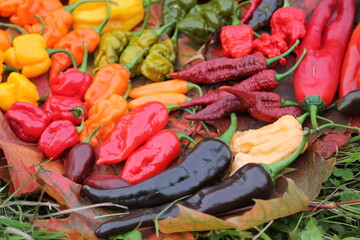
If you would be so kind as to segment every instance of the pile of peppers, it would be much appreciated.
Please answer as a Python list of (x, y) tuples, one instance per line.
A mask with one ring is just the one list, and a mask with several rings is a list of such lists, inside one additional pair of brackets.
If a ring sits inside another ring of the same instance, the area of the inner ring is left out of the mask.
[[(160, 5), (162, 10), (162, 25), (156, 29), (147, 28), (152, 7), (159, 0), (70, 0), (66, 6), (60, 0), (0, 1), (0, 16), (8, 20), (0, 24), (0, 110), (5, 114), (9, 126), (20, 140), (36, 144), (46, 159), (64, 159), (65, 177), (82, 186), (80, 194), (94, 203), (110, 202), (127, 206), (130, 214), (120, 218), (116, 217), (101, 224), (95, 231), (97, 237), (106, 238), (132, 230), (137, 227), (153, 226), (155, 216), (161, 213), (159, 220), (180, 215), (178, 205), (167, 206), (173, 201), (181, 199), (178, 203), (192, 209), (209, 214), (218, 214), (253, 204), (255, 199), (269, 199), (272, 193), (276, 174), (296, 160), (307, 149), (309, 136), (326, 127), (344, 127), (359, 133), (359, 128), (337, 124), (321, 116), (322, 112), (330, 108), (349, 116), (359, 116), (360, 90), (360, 23), (354, 29), (355, 0), (322, 0), (307, 20), (304, 10), (289, 5), (289, 1), (269, 0), (257, 1), (211, 0), (206, 2), (190, 0), (163, 0)], [(176, 69), (179, 34), (203, 45), (218, 31), (223, 56), (207, 59), (186, 69)], [(171, 111), (185, 110), (184, 118), (191, 124), (198, 120), (209, 131), (203, 121), (215, 121), (227, 118), (231, 120), (228, 130), (218, 137), (206, 137), (197, 142), (187, 135), (177, 133), (168, 127)], [(288, 101), (275, 92), (281, 81), (293, 73), (296, 102)], [(240, 114), (247, 114), (267, 125), (256, 130), (238, 131), (237, 118)], [(296, 56), (295, 64), (282, 74), (273, 69), (278, 64), (286, 64), (286, 58), (295, 52)], [(41, 96), (33, 80), (39, 77), (49, 79), (49, 91)], [(100, 174), (95, 171), (99, 165), (113, 166), (117, 175)], [(134, 87), (133, 83), (138, 77), (146, 78), (146, 84)], [(217, 89), (203, 93), (203, 88), (216, 83)], [(312, 129), (303, 127), (304, 121), (310, 118)], [(195, 90), (198, 96), (189, 99), (188, 93)], [(248, 10), (241, 16), (239, 9), (245, 6)], [(184, 143), (191, 149), (184, 154)], [(318, 119), (329, 122), (319, 126)], [(291, 140), (291, 146), (285, 146)]]

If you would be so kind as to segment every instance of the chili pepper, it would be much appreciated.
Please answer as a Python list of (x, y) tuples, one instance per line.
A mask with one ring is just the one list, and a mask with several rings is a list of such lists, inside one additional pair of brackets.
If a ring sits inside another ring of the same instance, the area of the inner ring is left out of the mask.
[[(279, 55), (287, 50), (288, 48), (287, 44), (284, 39), (277, 34), (273, 35), (269, 35), (268, 33), (261, 33), (260, 38), (256, 39), (252, 42), (252, 45), (254, 52), (258, 52), (263, 54), (266, 57), (270, 58)], [(285, 66), (286, 62), (285, 58), (280, 59), (279, 63)]]
[(43, 152), (46, 156), (46, 157), (55, 159), (59, 157), (66, 149), (75, 146), (79, 141), (79, 137), (78, 133), (81, 129), (82, 126), (76, 127), (73, 123), (68, 120), (57, 120), (50, 123), (39, 138), (38, 145), (39, 150)]
[(157, 94), (162, 93), (182, 93), (182, 94), (186, 93), (191, 89), (195, 88), (199, 93), (200, 96), (202, 96), (202, 91), (201, 87), (195, 84), (182, 80), (175, 79), (173, 80), (169, 80), (162, 82), (152, 83), (140, 86), (141, 87), (134, 88), (130, 90), (129, 95), (130, 98), (138, 98), (144, 96)]
[(288, 0), (284, 0), (284, 6), (276, 10), (273, 14), (270, 20), (271, 31), (272, 35), (278, 35), (286, 41), (289, 46), (293, 44), (297, 39), (301, 39), (306, 35), (305, 23), (306, 13), (302, 9), (295, 7), (291, 7)]
[(97, 126), (102, 125), (103, 127), (96, 132), (93, 138), (91, 138), (91, 142), (95, 148), (98, 146), (99, 142), (104, 142), (108, 135), (114, 128), (116, 123), (122, 116), (128, 112), (127, 103), (124, 98), (117, 94), (112, 94), (107, 98), (101, 100), (95, 104), (91, 106), (88, 112), (88, 117), (85, 122), (84, 127), (80, 134), (80, 140), (84, 141)]
[(165, 105), (177, 105), (181, 104), (185, 102), (190, 99), (185, 95), (180, 93), (157, 93), (159, 94), (148, 95), (140, 97), (130, 101), (128, 104), (128, 108), (132, 110), (139, 107), (144, 104), (148, 102), (155, 101), (159, 102)]
[(120, 176), (114, 175), (97, 173), (93, 172), (88, 177), (87, 176), (83, 182), (83, 185), (87, 185), (93, 188), (98, 189), (109, 189), (125, 187), (131, 186), (131, 184), (127, 182), (127, 181)]
[(282, 54), (276, 57), (267, 59), (261, 54), (252, 54), (239, 58), (226, 58), (224, 57), (211, 59), (209, 60), (203, 61), (187, 69), (178, 72), (170, 73), (169, 76), (173, 78), (185, 80), (195, 83), (213, 84), (225, 81), (233, 80), (252, 75), (263, 70), (291, 52), (297, 45), (299, 42), (298, 40), (289, 50)]
[(317, 113), (322, 111), (323, 107), (330, 104), (338, 87), (341, 69), (341, 64), (346, 51), (346, 45), (349, 41), (353, 25), (355, 9), (355, 2), (351, 0), (338, 1), (332, 0), (325, 0), (320, 2), (314, 11), (306, 26), (306, 34), (299, 47), (299, 52), (305, 48), (309, 51), (304, 60), (294, 72), (294, 85), (297, 102), (301, 105), (305, 111), (309, 111), (313, 127), (318, 128), (316, 117)]
[(21, 140), (28, 142), (37, 142), (45, 128), (51, 123), (51, 119), (43, 109), (26, 102), (17, 102), (12, 104), (11, 108), (6, 112), (6, 116), (9, 120), (10, 127)]
[(230, 0), (211, 0), (204, 4), (197, 4), (192, 7), (186, 15), (178, 22), (177, 26), (178, 30), (186, 35), (186, 36), (200, 44), (202, 44), (206, 41), (208, 37), (222, 26), (230, 22), (234, 6), (234, 1)]
[(61, 96), (50, 94), (46, 99), (43, 109), (51, 115), (52, 121), (58, 120), (62, 120), (66, 119), (76, 125), (80, 125), (83, 120), (87, 118), (87, 110), (82, 101), (77, 98), (71, 97)]
[(81, 141), (71, 148), (67, 156), (65, 163), (66, 171), (65, 176), (71, 180), (77, 183), (81, 184), (88, 175), (90, 175), (95, 163), (95, 152), (94, 148), (90, 142), (90, 140), (99, 128), (103, 127), (101, 125), (94, 129), (85, 141)]
[(6, 18), (10, 17), (11, 15), (15, 13), (18, 7), (22, 0), (10, 0), (6, 1), (1, 1), (0, 4), (0, 16)]
[(350, 39), (347, 49), (342, 65), (340, 80), (339, 87), (339, 97), (341, 98), (353, 90), (360, 88), (360, 23), (354, 30)]
[[(93, 52), (97, 46), (100, 40), (100, 34), (108, 20), (110, 15), (110, 7), (109, 0), (105, 0), (107, 8), (106, 13), (106, 17), (102, 23), (98, 26), (94, 28), (76, 28), (69, 32), (58, 40), (54, 46), (56, 48), (66, 49), (71, 52), (74, 56), (76, 60), (77, 65), (80, 65), (83, 60), (83, 55), (84, 49), (83, 42), (85, 42), (87, 46), (89, 54)], [(51, 79), (69, 67), (71, 64), (69, 56), (62, 53), (58, 53), (51, 56), (52, 64), (50, 70), (49, 78)]]
[(218, 180), (224, 175), (230, 164), (232, 157), (228, 144), (237, 127), (237, 119), (235, 114), (231, 114), (231, 124), (228, 130), (219, 138), (206, 138), (200, 141), (185, 158), (182, 162), (172, 167), (153, 177), (132, 186), (124, 188), (105, 190), (97, 190), (84, 185), (81, 189), (81, 195), (89, 198), (93, 202), (112, 202), (125, 205), (129, 208), (150, 207), (157, 206), (161, 204), (166, 203), (193, 193), (206, 186)]
[(200, 212), (214, 215), (254, 204), (254, 199), (268, 199), (274, 189), (274, 176), (294, 161), (299, 156), (307, 142), (309, 137), (309, 133), (308, 129), (304, 129), (304, 136), (301, 143), (296, 151), (289, 157), (279, 162), (271, 164), (262, 164), (250, 163), (245, 165), (241, 168), (233, 175), (227, 178), (218, 184), (211, 186), (207, 186), (192, 195), (188, 198), (172, 205), (166, 204), (146, 209), (147, 208), (130, 211), (126, 216), (116, 217), (100, 225), (95, 232), (96, 236), (100, 238), (107, 238), (113, 235), (130, 231), (141, 224), (141, 227), (152, 226), (154, 219), (162, 220), (171, 217), (177, 217), (179, 214), (178, 204), (182, 205)]
[(251, 18), (248, 23), (254, 30), (256, 30), (262, 27), (265, 27), (270, 25), (270, 20), (274, 12), (283, 5), (284, 1), (282, 0), (262, 0), (260, 4), (253, 13)]
[(52, 92), (52, 94), (61, 96), (72, 97), (76, 98), (82, 101), (84, 100), (84, 96), (86, 92), (93, 80), (91, 75), (87, 73), (87, 66), (88, 54), (87, 47), (85, 42), (83, 42), (84, 46), (84, 55), (82, 64), (80, 68), (69, 68), (64, 72), (58, 75), (51, 79), (50, 83), (50, 87)]
[(178, 30), (176, 30), (172, 38), (167, 39), (162, 42), (154, 44), (150, 49), (148, 54), (141, 65), (140, 71), (142, 75), (154, 82), (164, 81), (168, 73), (174, 72), (174, 63), (176, 62), (177, 52), (177, 44)]
[(0, 50), (4, 52), (8, 49), (12, 47), (11, 43), (11, 39), (9, 33), (3, 30), (0, 30)]
[(5, 60), (5, 56), (4, 52), (0, 50), (0, 84), (2, 81), (2, 74), (7, 71), (15, 72), (19, 72), (18, 70), (14, 68), (3, 64), (4, 60)]
[(188, 138), (188, 135), (179, 135), (175, 134), (172, 130), (168, 129), (164, 129), (154, 134), (150, 139), (149, 139), (139, 148), (130, 154), (128, 158), (125, 163), (121, 176), (127, 181), (132, 184), (136, 184), (152, 177), (164, 171), (170, 164), (174, 159), (178, 157), (181, 151), (181, 144), (179, 138)]
[(360, 89), (356, 89), (351, 91), (344, 96), (335, 101), (335, 106), (337, 111), (341, 112), (347, 115), (352, 115), (352, 116), (360, 114), (359, 108), (360, 100)]
[(0, 108), (2, 111), (6, 111), (10, 109), (13, 104), (17, 102), (26, 102), (36, 106), (38, 105), (37, 102), (40, 98), (36, 86), (27, 78), (23, 75), (19, 73), (15, 72), (11, 72), (8, 77), (6, 82), (0, 83)]
[[(162, 24), (164, 25), (168, 23), (176, 21), (183, 18), (188, 13), (191, 8), (197, 4), (197, 0), (164, 0), (162, 4)], [(173, 32), (175, 28), (175, 26), (170, 26), (166, 31), (167, 35), (171, 35)]]
[(262, 2), (262, 0), (254, 0), (250, 2), (252, 3), (251, 4), (250, 6), (244, 15), (242, 16), (241, 21), (241, 22), (246, 23), (250, 20), (254, 12), (257, 8)]
[[(158, 42), (159, 38), (166, 29), (170, 26), (176, 23), (174, 22), (165, 25), (158, 29), (154, 30), (147, 29), (143, 31), (140, 35), (141, 36), (135, 36), (131, 39), (126, 47), (123, 51), (120, 56), (119, 63), (122, 64), (127, 64), (131, 62), (135, 57), (145, 49), (146, 49)], [(140, 58), (134, 66), (132, 70), (131, 71), (131, 77), (139, 76), (141, 73), (141, 66), (143, 62), (144, 58)]]
[[(130, 1), (126, 0), (114, 0), (115, 4), (111, 4), (111, 15), (108, 22), (105, 26), (103, 32), (105, 32), (116, 29), (130, 31), (142, 21), (144, 17), (144, 10), (143, 1), (139, 0), (134, 0)], [(105, 18), (106, 6), (102, 3), (87, 3), (76, 9), (73, 13), (74, 22), (73, 23), (74, 28), (88, 28), (95, 27), (101, 23)], [(79, 0), (70, 0), (69, 3), (79, 2)]]

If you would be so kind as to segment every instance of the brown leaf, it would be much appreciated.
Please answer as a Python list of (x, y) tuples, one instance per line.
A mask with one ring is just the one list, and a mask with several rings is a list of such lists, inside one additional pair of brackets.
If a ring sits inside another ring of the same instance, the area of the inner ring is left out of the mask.
[(321, 156), (325, 158), (329, 158), (332, 154), (336, 152), (338, 148), (342, 146), (347, 143), (350, 138), (350, 135), (345, 134), (331, 133), (318, 138), (318, 152), (319, 150)]

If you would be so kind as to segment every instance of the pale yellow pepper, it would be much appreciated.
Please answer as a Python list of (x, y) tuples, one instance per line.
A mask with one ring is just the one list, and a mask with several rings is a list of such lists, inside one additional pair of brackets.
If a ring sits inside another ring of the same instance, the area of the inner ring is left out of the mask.
[(35, 85), (27, 78), (21, 74), (16, 72), (12, 72), (8, 77), (6, 82), (0, 83), (0, 108), (2, 111), (6, 111), (10, 109), (12, 105), (16, 102), (26, 102), (32, 104), (36, 106), (38, 105), (37, 101), (40, 99), (39, 94)]
[[(116, 4), (111, 4), (111, 9), (110, 18), (108, 22), (103, 29), (103, 33), (114, 29), (130, 31), (132, 29), (143, 20), (144, 16), (144, 9), (142, 0), (111, 0), (118, 3)], [(73, 28), (85, 27), (89, 27), (94, 28), (101, 24), (105, 17), (106, 11), (105, 3), (99, 2), (100, 3), (85, 3), (75, 9), (72, 14), (74, 19), (73, 24)], [(70, 5), (81, 0), (70, 0), (69, 3)]]
[[(230, 143), (230, 149), (235, 157), (231, 167), (231, 171), (230, 175), (234, 174), (239, 168), (248, 163), (258, 163), (271, 164), (282, 160), (289, 156), (296, 151), (301, 142), (303, 137), (302, 126), (298, 120), (292, 116), (288, 115), (285, 115), (273, 123), (258, 129), (253, 129), (243, 132), (239, 131), (235, 133)], [(302, 150), (305, 151), (307, 146)]]

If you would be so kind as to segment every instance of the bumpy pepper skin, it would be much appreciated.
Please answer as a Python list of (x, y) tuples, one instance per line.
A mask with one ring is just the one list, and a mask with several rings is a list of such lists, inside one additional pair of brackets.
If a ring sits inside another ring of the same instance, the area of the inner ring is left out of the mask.
[(149, 102), (135, 109), (121, 118), (100, 148), (98, 153), (99, 157), (96, 164), (114, 164), (124, 160), (137, 148), (148, 140), (152, 135), (161, 130), (166, 126), (168, 119), (168, 111), (164, 105), (158, 102)]
[(222, 26), (229, 22), (231, 18), (234, 6), (234, 2), (230, 0), (212, 0), (207, 3), (203, 4), (198, 4), (191, 8), (187, 15), (178, 22), (177, 27), (178, 29), (191, 39), (201, 44), (205, 42), (209, 36)]
[(49, 115), (41, 108), (25, 102), (15, 102), (11, 107), (6, 113), (6, 116), (9, 120), (9, 124), (11, 128), (20, 139), (27, 142), (37, 142), (43, 132), (50, 123), (51, 119)]
[(56, 120), (51, 123), (44, 131), (41, 136), (38, 142), (38, 146), (39, 150), (43, 152), (46, 156), (46, 157), (55, 159), (59, 157), (66, 149), (75, 146), (79, 141), (79, 137), (78, 132), (74, 124), (67, 120)]
[[(262, 33), (259, 38), (255, 39), (252, 44), (252, 46), (254, 50), (254, 52), (258, 52), (263, 54), (265, 57), (270, 58), (277, 56), (283, 53), (287, 50), (288, 50), (288, 46), (284, 39), (278, 35), (270, 35), (266, 33)], [(281, 64), (286, 64), (286, 61), (283, 57), (280, 61)]]
[(235, 26), (227, 26), (222, 29), (220, 35), (221, 43), (225, 57), (232, 57), (236, 58), (245, 56), (252, 52), (253, 48), (252, 46), (253, 38), (254, 33), (252, 28), (248, 25), (239, 25)]
[(121, 176), (126, 180), (132, 184), (135, 184), (145, 180), (158, 174), (167, 168), (172, 161), (180, 154), (181, 148), (180, 142), (177, 136), (171, 129), (165, 129), (160, 131), (155, 134), (139, 148), (132, 153), (130, 155), (126, 161)]
[(37, 90), (35, 85), (27, 78), (23, 75), (12, 71), (8, 77), (6, 82), (0, 83), (0, 110), (6, 111), (10, 109), (12, 105), (16, 102), (26, 102), (36, 106), (38, 105), (37, 102), (40, 98)]
[(167, 74), (168, 74), (174, 71), (174, 64), (176, 60), (177, 54), (177, 44), (173, 39), (168, 39), (160, 43), (155, 44), (150, 48), (149, 53), (146, 57), (141, 66), (141, 71), (142, 75), (154, 82), (164, 81)]
[(344, 96), (336, 101), (335, 104), (336, 110), (343, 113), (347, 115), (353, 116), (360, 115), (360, 110), (359, 106), (360, 102), (360, 89), (356, 89), (348, 93)]

